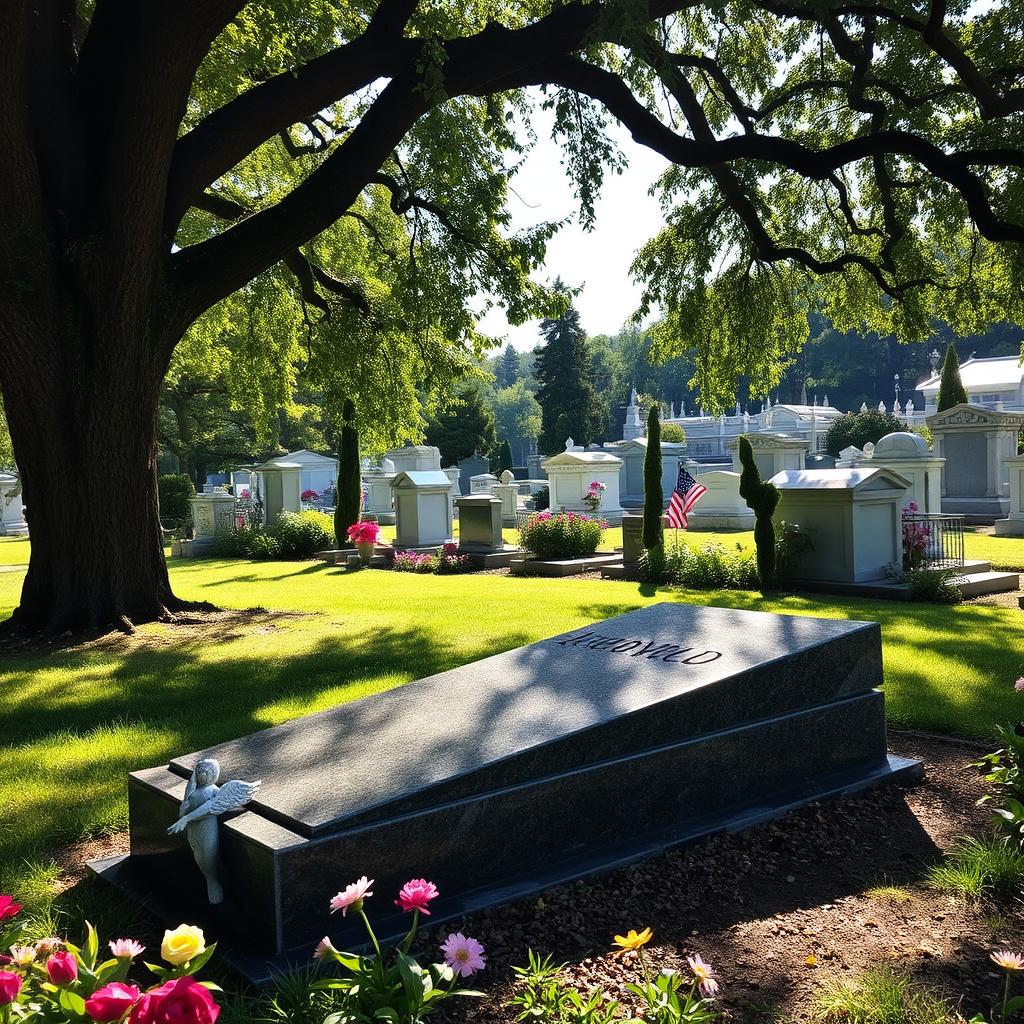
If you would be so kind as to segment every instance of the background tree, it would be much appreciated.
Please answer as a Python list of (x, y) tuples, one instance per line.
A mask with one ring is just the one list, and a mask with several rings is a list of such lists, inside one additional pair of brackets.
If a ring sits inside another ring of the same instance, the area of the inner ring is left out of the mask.
[[(537, 399), (542, 411), (540, 445), (547, 452), (561, 451), (570, 435), (577, 444), (586, 445), (594, 441), (604, 419), (593, 381), (593, 367), (578, 312), (571, 302), (560, 316), (543, 320), (539, 329), (544, 343), (535, 350), (536, 373), (539, 384)], [(555, 289), (568, 299), (568, 291), (560, 280), (555, 282)]]
[(511, 471), (513, 467), (512, 454), (508, 439), (501, 441), (497, 451), (497, 475), (500, 477), (506, 471)]
[(644, 462), (644, 498), (642, 543), (646, 550), (661, 548), (663, 544), (663, 523), (662, 519), (665, 505), (662, 483), (662, 462), (659, 405), (653, 404), (650, 408), (647, 420), (647, 444)]
[(443, 465), (451, 466), (477, 452), (489, 458), (496, 448), (496, 437), (494, 417), (489, 409), (484, 404), (479, 383), (474, 381), (462, 387), (454, 399), (440, 407), (432, 416), (426, 428), (426, 442), (440, 449)]
[(359, 521), (361, 506), (362, 489), (360, 471), (359, 435), (356, 422), (356, 409), (352, 399), (346, 399), (343, 404), (339, 434), (337, 491), (333, 527), (338, 548), (352, 547), (347, 535), (348, 528)]
[(511, 446), (514, 465), (525, 466), (528, 449), (539, 439), (541, 425), (541, 408), (523, 379), (519, 379), (511, 386), (495, 392), (492, 401), (492, 406), (498, 434), (506, 438)]
[(960, 370), (960, 362), (955, 345), (951, 340), (947, 347), (941, 372), (940, 385), (937, 401), (937, 411), (941, 412), (956, 405), (968, 402), (968, 396), (961, 379)]
[(862, 449), (868, 443), (876, 443), (884, 436), (890, 433), (909, 430), (907, 423), (890, 413), (873, 410), (862, 412), (846, 414), (833, 421), (826, 432), (823, 442), (823, 449), (826, 454), (837, 457), (844, 448), (852, 446)]
[[(127, 6), (118, 0), (73, 0), (60, 4), (11, 0), (0, 7), (0, 168), (0, 384), (33, 528), (33, 550), (14, 624), (49, 629), (165, 616), (176, 607), (161, 552), (155, 471), (159, 394), (173, 351), (190, 327), (237, 294), (251, 306), (253, 353), (268, 344), (262, 321), (270, 296), (293, 304), (312, 382), (329, 408), (353, 393), (369, 430), (378, 428), (361, 389), (393, 400), (380, 411), (423, 427), (421, 399), (445, 391), (482, 352), (473, 296), (502, 303), (513, 323), (555, 308), (529, 278), (555, 225), (513, 235), (508, 229), (507, 176), (531, 141), (516, 134), (517, 114), (529, 120), (528, 86), (544, 86), (585, 226), (592, 223), (603, 175), (623, 163), (606, 130), (610, 117), (676, 165), (658, 181), (668, 226), (640, 253), (634, 268), (646, 285), (640, 317), (665, 310), (651, 337), (656, 360), (693, 352), (698, 392), (709, 409), (730, 401), (742, 376), (758, 396), (779, 385), (786, 354), (800, 347), (813, 301), (838, 327), (920, 340), (937, 314), (963, 335), (1020, 315), (1022, 112), (1019, 49), (1020, 0), (918, 12), (880, 0), (869, 7), (810, 3), (536, 0), (455, 8), (435, 0), (353, 0), (349, 3), (217, 0)], [(345, 365), (357, 383), (345, 392)]]
[(496, 361), (494, 373), (496, 388), (502, 389), (512, 387), (520, 377), (520, 359), (519, 354), (510, 342)]

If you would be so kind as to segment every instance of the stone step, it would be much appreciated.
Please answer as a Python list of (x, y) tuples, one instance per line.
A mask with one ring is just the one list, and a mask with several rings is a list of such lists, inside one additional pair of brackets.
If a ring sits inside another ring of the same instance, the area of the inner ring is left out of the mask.
[(983, 560), (968, 560), (964, 561), (963, 565), (960, 569), (962, 575), (990, 572), (992, 568), (990, 562)]
[(962, 593), (965, 598), (994, 593), (1012, 592), (1020, 589), (1020, 579), (1018, 573), (985, 571), (965, 574), (957, 579), (957, 583)]

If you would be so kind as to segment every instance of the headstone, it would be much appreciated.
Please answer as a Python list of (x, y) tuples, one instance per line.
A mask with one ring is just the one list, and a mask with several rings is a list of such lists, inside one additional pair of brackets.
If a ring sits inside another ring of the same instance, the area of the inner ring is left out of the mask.
[[(374, 924), (382, 941), (403, 935), (409, 921), (388, 898), (410, 877), (428, 876), (440, 888), (429, 923), (435, 926), (497, 904), (536, 896), (554, 884), (620, 865), (707, 835), (759, 822), (799, 806), (886, 780), (920, 774), (919, 763), (887, 757), (879, 625), (872, 623), (667, 603), (650, 606), (194, 753), (129, 775), (130, 856), (93, 864), (103, 876), (146, 899), (152, 910), (172, 924), (184, 919), (216, 929), (225, 960), (260, 980), (287, 960), (306, 959), (325, 933), (341, 949), (366, 938), (357, 921), (330, 914), (328, 901), (343, 883), (365, 872), (375, 877)], [(169, 836), (190, 772), (203, 756), (218, 759), (224, 779), (263, 780), (249, 807), (220, 826), (225, 901), (211, 912), (202, 879), (183, 836)]]
[(454, 503), (455, 499), (460, 494), (459, 485), (460, 471), (458, 466), (443, 468), (442, 471), (449, 478), (449, 497), (450, 515), (455, 516), (455, 507)]
[(882, 437), (874, 447), (870, 459), (863, 459), (861, 465), (890, 468), (911, 482), (906, 501), (913, 501), (917, 503), (919, 511), (924, 514), (937, 514), (941, 512), (941, 477), (944, 460), (934, 455), (921, 435), (908, 432), (894, 432)]
[(254, 468), (258, 481), (258, 487), (263, 503), (265, 524), (269, 526), (273, 525), (281, 512), (285, 511), (297, 513), (301, 511), (300, 464), (278, 460), (272, 460)]
[[(647, 437), (643, 437), (606, 447), (623, 462), (619, 474), (619, 485), (620, 503), (623, 508), (638, 508), (643, 506), (645, 490), (644, 479), (644, 466), (647, 449)], [(686, 457), (686, 443), (662, 442), (662, 491), (666, 506), (677, 479), (679, 462)]]
[(364, 508), (366, 512), (374, 515), (378, 523), (386, 525), (394, 524), (395, 520), (392, 489), (391, 485), (396, 475), (390, 460), (386, 460), (380, 469), (372, 469), (364, 474), (366, 493)]
[(200, 557), (211, 553), (215, 546), (218, 533), (235, 528), (236, 500), (234, 496), (218, 490), (205, 491), (190, 498), (193, 526), (193, 539), (180, 542), (180, 557)]
[(629, 402), (626, 411), (626, 416), (623, 431), (623, 440), (628, 441), (645, 435), (646, 429), (641, 416), (636, 389), (632, 387)]
[(423, 445), (408, 445), (403, 448), (389, 450), (384, 456), (393, 464), (396, 473), (418, 471), (441, 470), (441, 457), (438, 447)]
[(740, 473), (715, 470), (697, 475), (693, 469), (689, 470), (707, 490), (688, 514), (690, 529), (725, 529), (748, 530), (754, 527), (754, 513), (739, 494)]
[(1005, 466), (1009, 476), (1009, 511), (1006, 519), (996, 520), (994, 524), (994, 532), (998, 535), (1024, 535), (1024, 455), (1017, 455), (1005, 460)]
[(25, 519), (20, 480), (18, 476), (12, 473), (0, 472), (0, 526), (0, 536), (26, 536), (29, 531), (27, 523)]
[(494, 552), (504, 550), (502, 527), (502, 500), (489, 494), (462, 496), (455, 499), (459, 515), (459, 552)]
[(460, 476), (460, 493), (465, 494), (471, 493), (471, 477), (489, 473), (489, 460), (477, 453), (458, 462)]
[(861, 467), (846, 469), (788, 471), (777, 474), (771, 481), (782, 493), (773, 520), (797, 524), (810, 538), (814, 549), (802, 554), (792, 573), (794, 579), (838, 583), (862, 583), (886, 579), (887, 567), (903, 565), (902, 509), (908, 502), (909, 480), (890, 469)]
[(515, 526), (518, 507), (519, 486), (510, 471), (506, 470), (501, 474), (501, 482), (491, 487), (491, 493), (502, 501), (502, 521), (505, 526)]
[(589, 514), (590, 510), (583, 498), (593, 480), (605, 484), (601, 505), (596, 514), (612, 523), (617, 523), (621, 520), (623, 512), (619, 499), (619, 482), (622, 460), (606, 451), (587, 451), (567, 448), (567, 450), (546, 460), (543, 465), (549, 483), (549, 503), (552, 511), (575, 511)]
[(1000, 412), (964, 402), (926, 419), (935, 440), (936, 456), (946, 459), (942, 474), (942, 512), (966, 515), (970, 521), (985, 522), (1006, 517), (1010, 508), (1007, 460), (1017, 454), (1017, 435), (1024, 425), (1024, 414)]
[(470, 478), (470, 482), (469, 494), (490, 494), (498, 483), (498, 478), (489, 472), (485, 472), (476, 475)]
[[(755, 433), (744, 435), (750, 443), (755, 463), (763, 480), (768, 480), (777, 473), (788, 470), (798, 471), (804, 468), (804, 459), (810, 448), (809, 441), (781, 434)], [(740, 436), (730, 438), (725, 444), (732, 457), (732, 472), (742, 473), (738, 452)]]
[(448, 476), (440, 470), (425, 471), (399, 472), (392, 482), (392, 487), (396, 519), (395, 548), (434, 548), (451, 541), (453, 526), (449, 494), (451, 485)]

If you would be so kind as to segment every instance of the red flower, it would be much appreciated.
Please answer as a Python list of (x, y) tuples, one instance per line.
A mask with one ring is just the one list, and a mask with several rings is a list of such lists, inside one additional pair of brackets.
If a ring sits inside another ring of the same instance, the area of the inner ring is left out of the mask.
[(46, 964), (46, 969), (49, 980), (52, 984), (59, 986), (69, 985), (76, 981), (78, 976), (78, 964), (74, 954), (64, 951), (51, 954)]
[(189, 976), (166, 982), (163, 986), (144, 995), (133, 1008), (129, 1024), (216, 1024), (220, 1011), (209, 990)]
[(20, 992), (22, 983), (20, 976), (12, 972), (6, 971), (0, 971), (0, 1006), (6, 1006), (12, 1003), (17, 999)]
[(413, 879), (405, 883), (398, 895), (398, 899), (393, 902), (405, 912), (416, 911), (428, 916), (430, 912), (428, 908), (428, 903), (439, 895), (435, 884), (424, 879)]
[(13, 898), (8, 895), (0, 894), (0, 920), (2, 920), (14, 917), (21, 909), (21, 905), (14, 902)]
[(86, 1014), (93, 1020), (105, 1024), (120, 1021), (139, 1000), (142, 993), (137, 987), (117, 982), (113, 982), (97, 990), (85, 1003)]

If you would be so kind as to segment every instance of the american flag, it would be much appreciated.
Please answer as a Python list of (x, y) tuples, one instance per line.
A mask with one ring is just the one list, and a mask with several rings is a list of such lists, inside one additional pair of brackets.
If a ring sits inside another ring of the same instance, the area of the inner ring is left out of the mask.
[(667, 525), (674, 529), (686, 529), (688, 525), (687, 514), (705, 493), (707, 489), (693, 478), (684, 467), (680, 465), (676, 484), (670, 499), (666, 515)]

